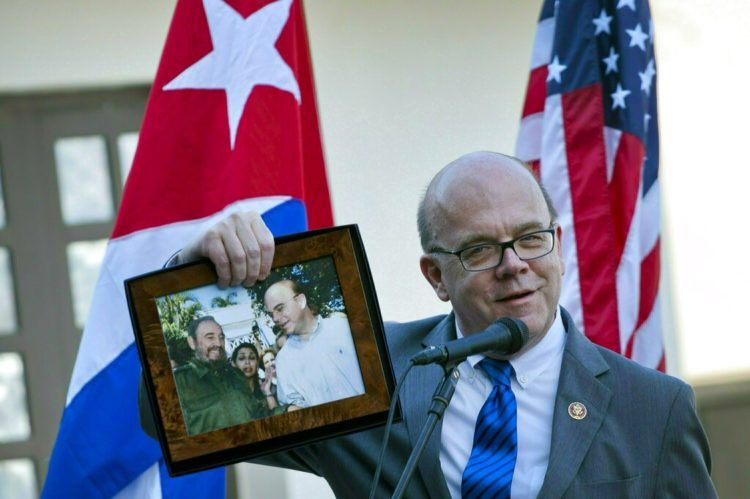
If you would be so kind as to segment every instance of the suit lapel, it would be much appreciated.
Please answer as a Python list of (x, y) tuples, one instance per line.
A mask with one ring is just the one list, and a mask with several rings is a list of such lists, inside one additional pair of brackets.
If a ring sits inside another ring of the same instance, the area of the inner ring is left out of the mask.
[[(403, 389), (404, 395), (401, 400), (410, 442), (412, 447), (416, 444), (422, 429), (426, 421), (433, 393), (442, 379), (443, 371), (439, 366), (433, 364), (428, 366), (420, 366), (413, 368), (406, 381)], [(427, 444), (419, 463), (418, 469), (431, 498), (449, 498), (449, 493), (442, 472), (439, 459), (440, 447), (440, 436), (442, 429), (442, 419), (441, 419)], [(440, 344), (456, 338), (454, 316), (452, 312), (438, 323), (423, 340), (423, 347)]]
[[(554, 411), (552, 439), (548, 467), (538, 498), (554, 498), (561, 497), (572, 481), (606, 415), (612, 394), (608, 387), (598, 378), (610, 369), (595, 346), (576, 329), (570, 316), (565, 310), (561, 309), (563, 323), (567, 332), (567, 337)], [(414, 367), (404, 386), (401, 401), (410, 442), (414, 446), (425, 423), (432, 396), (444, 373), (438, 365)], [(442, 419), (438, 424), (420, 459), (418, 470), (431, 498), (450, 498), (439, 460)], [(456, 338), (454, 315), (451, 313), (438, 323), (423, 340), (422, 346), (437, 345)], [(575, 401), (586, 405), (587, 416), (579, 421), (568, 415), (568, 406)]]
[[(575, 475), (606, 415), (612, 394), (605, 384), (598, 378), (610, 368), (593, 344), (588, 341), (575, 327), (569, 315), (563, 309), (562, 316), (567, 333), (567, 337), (554, 411), (552, 438), (548, 467), (543, 484), (538, 497), (561, 497), (569, 486)], [(575, 419), (569, 415), (569, 405), (575, 402), (580, 402), (585, 406), (587, 413), (583, 419)]]

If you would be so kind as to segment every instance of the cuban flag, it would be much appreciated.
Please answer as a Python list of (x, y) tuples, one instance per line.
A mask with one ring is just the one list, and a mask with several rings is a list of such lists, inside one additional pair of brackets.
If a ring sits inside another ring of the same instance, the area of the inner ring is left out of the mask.
[(563, 228), (563, 251), (566, 265), (561, 302), (572, 314), (578, 326), (592, 341), (655, 369), (665, 370), (659, 291), (660, 259), (659, 156), (654, 35), (648, 0), (546, 0), (543, 4), (532, 54), (531, 70), (517, 148), (517, 156), (533, 165), (560, 214), (559, 221)]
[(256, 0), (178, 0), (148, 103), (136, 152), (117, 220), (106, 252), (68, 392), (67, 400), (43, 491), (43, 497), (224, 497), (224, 469), (169, 479), (158, 443), (144, 434), (138, 420), (137, 391), (141, 369), (125, 298), (123, 280), (159, 268), (182, 246), (233, 211), (259, 211), (275, 236), (332, 225), (332, 216), (323, 158), (308, 43), (302, 6), (299, 0), (260, 1)]

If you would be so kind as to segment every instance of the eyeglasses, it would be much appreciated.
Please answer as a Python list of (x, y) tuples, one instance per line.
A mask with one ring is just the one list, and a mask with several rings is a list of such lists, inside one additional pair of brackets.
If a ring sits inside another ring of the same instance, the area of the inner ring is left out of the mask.
[(555, 228), (536, 231), (525, 234), (506, 242), (498, 243), (484, 243), (470, 246), (453, 251), (434, 249), (430, 253), (447, 254), (457, 256), (466, 271), (475, 272), (496, 268), (502, 263), (505, 250), (509, 248), (513, 250), (520, 260), (526, 261), (540, 258), (550, 253), (554, 248), (554, 236)]
[(293, 300), (298, 296), (299, 296), (299, 292), (295, 294), (290, 298), (278, 304), (272, 309), (272, 313), (274, 313), (283, 314), (286, 308), (286, 306), (289, 302)]

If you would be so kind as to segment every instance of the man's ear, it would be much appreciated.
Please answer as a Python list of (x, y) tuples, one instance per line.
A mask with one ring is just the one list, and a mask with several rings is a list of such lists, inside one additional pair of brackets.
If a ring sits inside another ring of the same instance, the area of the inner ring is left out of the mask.
[(299, 293), (294, 299), (296, 300), (302, 309), (306, 308), (307, 306), (307, 301), (306, 297), (304, 293)]
[(196, 344), (195, 340), (192, 336), (188, 335), (187, 337), (187, 341), (189, 346), (193, 351), (196, 350)]
[(433, 288), (439, 299), (446, 302), (450, 299), (447, 289), (442, 279), (442, 270), (432, 255), (422, 255), (420, 258), (420, 268), (424, 276)]

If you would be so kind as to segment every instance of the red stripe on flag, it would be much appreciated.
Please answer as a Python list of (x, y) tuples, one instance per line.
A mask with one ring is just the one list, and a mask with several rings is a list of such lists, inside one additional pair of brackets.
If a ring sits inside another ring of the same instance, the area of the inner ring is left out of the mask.
[(626, 350), (626, 356), (631, 357), (634, 343), (637, 332), (641, 326), (649, 317), (654, 307), (659, 288), (660, 272), (660, 242), (658, 239), (657, 242), (649, 253), (641, 262), (640, 277), (640, 295), (638, 316), (634, 330), (629, 338)]
[(615, 157), (612, 177), (609, 186), (612, 214), (612, 225), (614, 233), (616, 260), (620, 261), (630, 228), (637, 201), (640, 194), (639, 188), (644, 154), (643, 144), (636, 136), (623, 132), (620, 139), (618, 149)]
[(662, 354), (660, 361), (656, 368), (658, 371), (662, 372), (666, 372), (666, 367), (665, 356), (666, 355)]
[(546, 87), (546, 81), (548, 73), (547, 66), (544, 65), (534, 69), (530, 73), (527, 90), (527, 94), (522, 113), (522, 118), (532, 114), (539, 113), (544, 111), (544, 106), (547, 94)]
[(660, 242), (658, 239), (650, 253), (642, 260), (641, 265), (640, 298), (638, 319), (636, 325), (637, 330), (650, 315), (655, 303), (659, 288), (660, 272)]
[(587, 336), (596, 343), (616, 352), (620, 351), (616, 285), (616, 264), (612, 239), (611, 215), (606, 168), (606, 158), (603, 134), (603, 103), (600, 85), (591, 85), (562, 95), (563, 123), (577, 248), (584, 329)]

